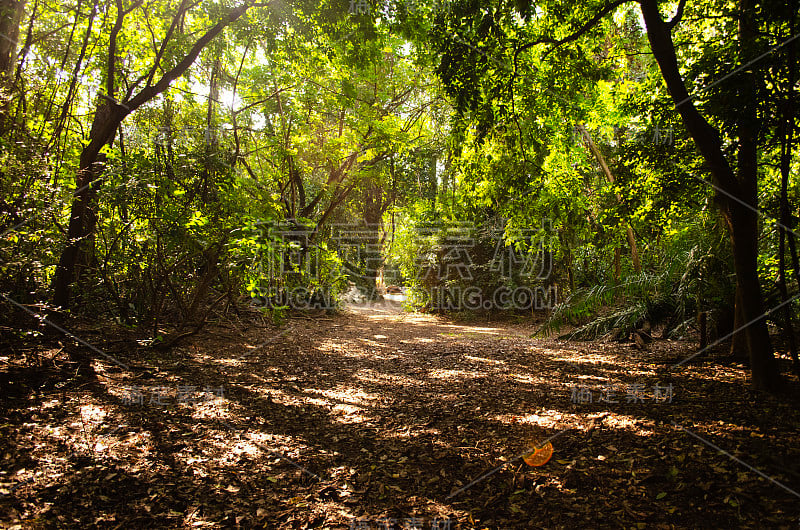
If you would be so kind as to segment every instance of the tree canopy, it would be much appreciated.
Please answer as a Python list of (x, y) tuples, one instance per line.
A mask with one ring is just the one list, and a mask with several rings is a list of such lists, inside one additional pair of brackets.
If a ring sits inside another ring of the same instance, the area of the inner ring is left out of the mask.
[[(789, 2), (660, 2), (653, 0), (584, 3), (464, 0), (363, 2), (243, 2), (82, 1), (65, 5), (5, 0), (1, 6), (2, 144), (2, 287), (8, 298), (23, 303), (52, 303), (53, 310), (92, 314), (155, 330), (167, 318), (179, 329), (201, 325), (216, 306), (254, 297), (273, 310), (290, 306), (287, 292), (296, 291), (305, 304), (322, 293), (331, 308), (354, 281), (373, 298), (388, 282), (407, 285), (415, 307), (460, 312), (463, 291), (474, 286), (489, 300), (498, 289), (526, 289), (529, 309), (537, 293), (548, 292), (546, 334), (568, 324), (578, 326), (575, 336), (595, 337), (611, 330), (625, 338), (645, 324), (665, 326), (664, 337), (693, 325), (698, 314), (711, 315), (711, 341), (732, 338), (732, 354), (749, 358), (755, 386), (769, 390), (780, 386), (769, 326), (780, 328), (795, 359), (796, 284), (800, 276), (794, 230), (798, 188), (790, 176), (796, 169), (796, 6)], [(498, 274), (498, 250), (546, 265), (546, 274)], [(516, 311), (520, 306), (490, 302), (491, 310)]]

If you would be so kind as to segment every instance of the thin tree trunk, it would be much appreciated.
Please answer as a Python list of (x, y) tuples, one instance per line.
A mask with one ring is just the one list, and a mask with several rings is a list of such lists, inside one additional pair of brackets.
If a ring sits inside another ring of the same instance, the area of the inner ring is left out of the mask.
[(791, 304), (787, 303), (789, 301), (789, 297), (786, 280), (785, 245), (786, 232), (781, 228), (779, 232), (779, 262), (778, 267), (779, 271), (778, 286), (781, 297), (781, 301), (785, 304), (782, 310), (783, 324), (785, 335), (786, 333), (790, 353), (795, 371), (798, 371), (798, 357)]
[[(595, 144), (582, 123), (578, 123), (578, 127), (591, 151), (597, 161), (601, 167), (609, 182), (613, 184), (615, 180), (602, 154)], [(631, 256), (634, 270), (637, 274), (641, 272), (641, 266), (638, 248), (633, 230), (629, 223), (626, 222), (626, 235), (631, 251)], [(621, 204), (623, 200), (618, 193), (616, 194), (617, 202)]]
[[(67, 41), (59, 68), (60, 70), (64, 70), (68, 59), (71, 54), (72, 44), (78, 24), (83, 0), (78, 0), (74, 8), (75, 12), (74, 20)], [(46, 111), (37, 135), (41, 142), (46, 126), (49, 124), (52, 114), (56, 97), (58, 90), (53, 90), (48, 102)], [(53, 171), (52, 183), (55, 187), (57, 183), (56, 179), (59, 172), (56, 167), (56, 171)]]
[(214, 187), (213, 177), (214, 169), (211, 163), (213, 157), (216, 155), (219, 141), (215, 124), (215, 108), (219, 99), (219, 78), (221, 74), (221, 64), (218, 56), (214, 58), (210, 79), (209, 94), (207, 107), (206, 126), (204, 133), (204, 140), (205, 158), (202, 179), (201, 199), (203, 204), (207, 204), (210, 198), (214, 199), (216, 196), (216, 191)]
[[(764, 314), (763, 300), (758, 272), (758, 165), (758, 132), (761, 126), (757, 113), (757, 94), (756, 79), (752, 70), (743, 70), (740, 74), (742, 78), (741, 114), (737, 123), (737, 133), (739, 138), (737, 179), (740, 189), (739, 197), (749, 208), (739, 202), (729, 202), (730, 215), (733, 238), (733, 249), (735, 269), (742, 289), (743, 311), (747, 327), (747, 339), (754, 385), (764, 390), (773, 389), (779, 384), (779, 375), (771, 344)], [(740, 4), (739, 39), (739, 60), (743, 63), (750, 59), (752, 52), (758, 49), (755, 41), (754, 14), (750, 0), (742, 0)]]
[[(80, 76), (80, 71), (88, 48), (89, 40), (91, 36), (94, 20), (97, 12), (98, 0), (94, 0), (88, 22), (88, 25), (85, 33), (78, 59), (75, 63), (73, 70), (69, 88), (59, 116), (56, 121), (52, 139), (53, 142), (57, 142), (64, 127), (75, 97), (77, 84)], [(106, 72), (107, 78), (109, 73)]]
[(574, 254), (570, 242), (562, 229), (559, 233), (560, 244), (564, 251), (567, 275), (570, 292), (574, 292)]
[[(209, 248), (203, 252), (203, 256), (205, 263), (205, 269), (199, 281), (188, 307), (185, 322), (180, 325), (196, 324), (195, 319), (201, 304), (205, 299), (214, 279), (218, 273), (219, 248)], [(220, 249), (223, 245), (224, 244), (220, 244)]]
[[(779, 277), (778, 286), (780, 291), (782, 302), (786, 304), (782, 310), (785, 331), (787, 335), (794, 371), (800, 373), (796, 340), (794, 328), (792, 305), (788, 303), (789, 297), (786, 278), (785, 247), (785, 241), (788, 237), (793, 253), (793, 259), (797, 260), (794, 245), (793, 235), (790, 231), (793, 227), (788, 196), (788, 185), (792, 153), (794, 126), (794, 85), (796, 64), (795, 63), (795, 45), (793, 40), (787, 50), (787, 63), (789, 68), (787, 89), (788, 91), (783, 111), (783, 118), (780, 129), (781, 152), (780, 157), (781, 182), (780, 203), (779, 251)], [(793, 36), (795, 25), (796, 1), (792, 1), (792, 18), (790, 24), (789, 34)], [(795, 262), (795, 272), (797, 275), (797, 263)]]
[(698, 325), (700, 338), (699, 345), (699, 350), (702, 350), (706, 348), (708, 342), (707, 325), (707, 313), (704, 311), (700, 311), (698, 314)]

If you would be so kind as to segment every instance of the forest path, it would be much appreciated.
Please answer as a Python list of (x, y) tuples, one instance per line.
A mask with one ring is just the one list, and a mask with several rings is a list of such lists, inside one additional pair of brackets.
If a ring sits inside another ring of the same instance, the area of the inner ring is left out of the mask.
[[(394, 528), (415, 519), (432, 529), (434, 521), (451, 520), (453, 528), (630, 527), (644, 521), (652, 528), (704, 526), (697, 504), (714, 511), (718, 526), (741, 526), (742, 504), (747, 521), (784, 521), (799, 508), (792, 496), (675, 427), (674, 423), (733, 451), (791, 486), (796, 484), (799, 411), (784, 402), (773, 402), (774, 415), (752, 408), (743, 367), (699, 365), (666, 376), (657, 371), (692, 352), (692, 344), (657, 341), (645, 352), (621, 343), (571, 343), (531, 338), (534, 324), (501, 322), (457, 322), (436, 316), (398, 312), (396, 307), (353, 307), (336, 316), (294, 316), (280, 326), (268, 324), (255, 312), (226, 323), (213, 324), (168, 353), (139, 349), (122, 359), (134, 368), (130, 373), (97, 362), (97, 382), (77, 384), (73, 390), (44, 392), (41, 404), (14, 402), (13, 416), (25, 429), (8, 435), (10, 452), (23, 463), (14, 481), (33, 480), (14, 492), (16, 512), (0, 511), (0, 519), (12, 520), (23, 511), (51, 523), (95, 524), (98, 511), (114, 514), (102, 526), (190, 527), (199, 526), (290, 528), (378, 528), (381, 516), (396, 520)], [(517, 456), (552, 437), (554, 457), (542, 467), (530, 468)], [(176, 392), (186, 385), (220, 391), (216, 397), (181, 402)], [(673, 402), (654, 399), (653, 386), (672, 384)], [(134, 384), (145, 396), (140, 404), (125, 398)], [(164, 389), (163, 403), (153, 402), (154, 388)], [(630, 388), (638, 389), (636, 402), (626, 400)], [(616, 393), (600, 401), (602, 388)]]

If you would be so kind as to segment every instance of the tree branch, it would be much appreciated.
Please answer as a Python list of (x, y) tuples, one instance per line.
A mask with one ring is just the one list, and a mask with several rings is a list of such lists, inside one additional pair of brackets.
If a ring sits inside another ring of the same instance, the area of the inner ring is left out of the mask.
[(678, 8), (674, 17), (670, 21), (666, 22), (666, 28), (670, 31), (679, 23), (683, 16), (685, 4), (686, 4), (686, 0), (680, 0)]
[(160, 48), (156, 53), (151, 70), (147, 76), (146, 87), (150, 86), (157, 70), (159, 66), (167, 45), (174, 31), (178, 21), (186, 8), (185, 5), (187, 0), (182, 0), (179, 6), (176, 14), (173, 18), (172, 22), (165, 35)]
[(251, 3), (246, 3), (234, 9), (226, 17), (211, 28), (201, 37), (197, 40), (185, 57), (174, 67), (163, 75), (159, 81), (153, 85), (149, 85), (145, 87), (135, 96), (126, 103), (129, 113), (133, 111), (166, 89), (176, 79), (184, 73), (194, 62), (205, 47), (210, 42), (230, 24), (237, 20), (251, 7)]
[(114, 83), (116, 62), (117, 38), (118, 34), (122, 30), (124, 17), (141, 5), (143, 0), (139, 0), (133, 3), (129, 9), (124, 9), (122, 0), (116, 0), (117, 16), (113, 27), (109, 35), (109, 45), (107, 63), (106, 93), (108, 97), (113, 99), (115, 96), (115, 88)]
[(557, 48), (566, 43), (576, 40), (593, 28), (602, 19), (609, 13), (621, 5), (632, 2), (637, 0), (615, 0), (602, 8), (588, 21), (581, 26), (575, 33), (561, 39), (556, 39), (552, 37), (542, 37), (531, 42), (524, 44), (515, 51), (514, 60), (516, 65), (517, 56), (519, 53), (539, 44), (553, 44), (553, 47), (548, 50), (544, 56), (546, 56)]

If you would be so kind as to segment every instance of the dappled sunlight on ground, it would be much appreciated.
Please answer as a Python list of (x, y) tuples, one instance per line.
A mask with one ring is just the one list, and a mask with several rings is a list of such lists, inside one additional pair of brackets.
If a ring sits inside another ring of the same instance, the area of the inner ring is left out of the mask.
[(505, 365), (506, 363), (505, 361), (485, 358), (468, 355), (463, 356), (469, 360), (475, 361), (492, 365)]
[(436, 369), (428, 372), (428, 377), (445, 380), (454, 380), (473, 379), (483, 377), (486, 375), (481, 372), (475, 371)]
[[(43, 425), (31, 423), (27, 432), (62, 449), (31, 448), (30, 455), (39, 464), (21, 469), (14, 482), (30, 479), (41, 488), (52, 483), (51, 506), (68, 506), (67, 492), (78, 482), (103, 484), (109, 495), (127, 495), (131, 512), (165, 511), (164, 527), (178, 522), (199, 527), (233, 509), (241, 525), (268, 520), (276, 527), (301, 527), (312, 521), (325, 521), (321, 528), (345, 529), (354, 517), (447, 516), (462, 523), (459, 528), (495, 527), (493, 521), (514, 521), (510, 527), (579, 526), (597, 519), (597, 506), (603, 506), (604, 525), (624, 527), (630, 513), (653, 513), (654, 502), (665, 506), (647, 519), (657, 527), (672, 519), (677, 497), (688, 506), (696, 499), (716, 503), (706, 492), (727, 490), (741, 483), (751, 489), (767, 487), (760, 478), (717, 459), (718, 455), (673, 425), (678, 423), (792, 483), (792, 474), (779, 475), (789, 464), (773, 465), (770, 454), (796, 454), (775, 432), (771, 418), (750, 409), (751, 396), (740, 390), (747, 378), (743, 367), (702, 362), (668, 375), (662, 369), (686, 356), (689, 344), (657, 344), (647, 353), (619, 343), (569, 343), (531, 338), (533, 327), (499, 324), (467, 325), (428, 315), (388, 313), (362, 308), (329, 319), (295, 319), (282, 328), (251, 324), (239, 330), (212, 329), (167, 355), (134, 379), (115, 375), (97, 362), (98, 383), (88, 393), (47, 397), (37, 413), (59, 415)], [(533, 468), (518, 459), (521, 454), (552, 439), (555, 454), (545, 466)], [(125, 402), (127, 387), (168, 388), (163, 406), (148, 395), (139, 403)], [(181, 403), (177, 391), (191, 384), (204, 398)], [(653, 399), (653, 386), (672, 384), (670, 403)], [(762, 510), (787, 510), (792, 500), (776, 495)], [(800, 422), (792, 408), (774, 403), (782, 422)], [(630, 403), (628, 392), (635, 386), (644, 394)], [(617, 497), (597, 493), (617, 489)], [(736, 526), (733, 510), (726, 524)], [(614, 389), (615, 400), (603, 392)]]
[(332, 403), (337, 400), (343, 402), (355, 405), (363, 405), (368, 403), (373, 404), (381, 398), (376, 394), (363, 392), (363, 389), (343, 386), (340, 385), (337, 390), (325, 390), (309, 388), (304, 389), (304, 392), (311, 393), (318, 393), (332, 400), (325, 403)]

